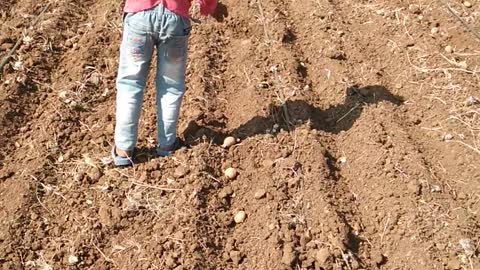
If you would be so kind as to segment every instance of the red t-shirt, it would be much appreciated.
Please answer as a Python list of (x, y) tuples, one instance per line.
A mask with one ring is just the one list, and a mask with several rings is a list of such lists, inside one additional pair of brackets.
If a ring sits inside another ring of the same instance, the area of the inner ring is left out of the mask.
[[(191, 4), (192, 0), (126, 0), (124, 11), (129, 13), (133, 13), (149, 9), (161, 4), (167, 9), (183, 17), (189, 17), (189, 11)], [(200, 5), (200, 11), (202, 15), (212, 15), (216, 8), (217, 4), (217, 0), (196, 0)]]

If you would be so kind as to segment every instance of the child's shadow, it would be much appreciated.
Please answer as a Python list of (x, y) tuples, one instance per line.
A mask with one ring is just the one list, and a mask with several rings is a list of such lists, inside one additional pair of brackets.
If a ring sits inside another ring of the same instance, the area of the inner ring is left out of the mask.
[[(248, 121), (229, 133), (225, 133), (220, 129), (208, 124), (203, 126), (191, 121), (183, 133), (185, 141), (185, 145), (192, 146), (204, 141), (210, 141), (216, 144), (221, 144), (226, 136), (234, 136), (242, 140), (259, 134), (273, 133), (281, 128), (288, 130), (292, 130), (302, 123), (310, 123), (311, 128), (336, 134), (342, 131), (350, 129), (361, 114), (365, 106), (381, 102), (389, 102), (395, 105), (401, 105), (404, 101), (402, 97), (394, 95), (382, 86), (371, 86), (361, 87), (353, 86), (346, 89), (345, 99), (343, 104), (334, 105), (325, 110), (319, 109), (305, 101), (301, 100), (287, 101), (284, 106), (272, 105), (269, 106), (269, 112), (267, 116), (257, 116)], [(275, 130), (275, 124), (279, 125)], [(286, 112), (288, 112), (288, 116), (286, 118)], [(288, 126), (286, 119), (289, 120)]]
[[(404, 102), (403, 98), (390, 93), (384, 86), (369, 86), (363, 87), (353, 86), (346, 89), (345, 98), (343, 104), (339, 104), (332, 106), (325, 110), (322, 110), (302, 100), (287, 101), (284, 106), (274, 105), (269, 105), (269, 112), (267, 116), (258, 116), (254, 117), (229, 133), (224, 132), (225, 124), (218, 120), (211, 121), (200, 126), (196, 121), (191, 121), (183, 132), (183, 140), (180, 141), (179, 147), (185, 146), (190, 147), (205, 141), (220, 145), (226, 136), (234, 136), (242, 140), (259, 134), (274, 133), (275, 125), (278, 125), (276, 132), (282, 128), (286, 130), (294, 130), (299, 124), (308, 123), (314, 129), (336, 134), (342, 131), (349, 130), (361, 115), (365, 106), (382, 102), (388, 102), (398, 106)], [(145, 148), (139, 148), (135, 159), (137, 164), (146, 162), (155, 156), (155, 149)], [(288, 111), (288, 126), (286, 119), (287, 119), (284, 108)]]

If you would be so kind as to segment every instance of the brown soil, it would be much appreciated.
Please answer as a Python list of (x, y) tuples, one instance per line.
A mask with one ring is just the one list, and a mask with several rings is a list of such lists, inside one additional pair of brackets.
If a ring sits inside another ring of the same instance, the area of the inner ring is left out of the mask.
[[(0, 269), (403, 269), (480, 269), (479, 251), (480, 239), (480, 77), (480, 42), (437, 1), (343, 1), (223, 0), (228, 16), (218, 23), (212, 19), (194, 27), (191, 37), (187, 89), (179, 130), (185, 145), (170, 158), (160, 159), (152, 155), (155, 133), (154, 85), (149, 83), (145, 97), (138, 154), (134, 168), (118, 169), (106, 164), (113, 138), (116, 70), (121, 29), (116, 0), (54, 1), (37, 25), (23, 34), (47, 1), (2, 1), (0, 5), (0, 57), (20, 38), (24, 40), (15, 57), (3, 70), (0, 85)], [(480, 2), (472, 0), (470, 9), (458, 1), (450, 1), (452, 8), (473, 29), (479, 29)], [(227, 135), (235, 135), (241, 142), (227, 150), (220, 146)], [(225, 179), (222, 172), (232, 166), (240, 172), (234, 180)], [(243, 223), (236, 224), (233, 217), (241, 210), (247, 214)]]

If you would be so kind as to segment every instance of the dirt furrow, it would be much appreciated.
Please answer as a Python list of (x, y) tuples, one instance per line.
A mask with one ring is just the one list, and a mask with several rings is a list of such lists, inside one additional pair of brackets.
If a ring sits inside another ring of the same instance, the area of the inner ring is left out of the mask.
[[(478, 53), (468, 35), (443, 7), (421, 1), (404, 2), (336, 1), (225, 0), (219, 7), (229, 14), (219, 22), (208, 20), (192, 27), (187, 74), (187, 90), (181, 112), (179, 134), (184, 144), (171, 158), (155, 158), (156, 116), (153, 71), (146, 89), (135, 167), (120, 169), (107, 164), (113, 141), (116, 67), (121, 34), (116, 3), (110, 1), (56, 2), (11, 64), (2, 80), (0, 119), (4, 128), (0, 133), (0, 199), (2, 223), (0, 233), (0, 264), (4, 269), (246, 269), (476, 269), (479, 241), (477, 156), (464, 145), (476, 146), (479, 104), (476, 100)], [(3, 36), (19, 37), (13, 29), (26, 26), (32, 16), (12, 17), (39, 8), (39, 3), (10, 1), (0, 3), (1, 43), (13, 43)], [(456, 3), (451, 6), (469, 24), (475, 24), (477, 6), (469, 7)], [(232, 134), (239, 140), (233, 147), (221, 148), (224, 137)], [(231, 179), (223, 174), (230, 167), (239, 173)], [(451, 53), (444, 49), (452, 44)], [(238, 213), (246, 213), (239, 221)]]
[[(428, 250), (429, 257), (421, 256), (416, 260), (423, 269), (440, 269), (445, 265), (457, 264), (459, 241), (477, 241), (475, 235), (477, 221), (475, 217), (468, 214), (461, 220), (457, 214), (446, 219), (444, 210), (460, 207), (461, 211), (468, 210), (459, 204), (455, 207), (445, 205), (446, 201), (455, 202), (455, 190), (443, 191), (449, 184), (437, 177), (438, 169), (432, 166), (431, 159), (424, 151), (424, 147), (418, 144), (412, 137), (416, 137), (419, 132), (417, 119), (404, 114), (415, 115), (415, 110), (426, 110), (422, 105), (403, 105), (397, 108), (380, 104), (364, 110), (364, 114), (354, 126), (352, 130), (339, 137), (337, 144), (340, 150), (345, 153), (347, 160), (350, 155), (352, 160), (341, 172), (351, 184), (351, 191), (360, 196), (366, 186), (372, 187), (375, 192), (369, 191), (370, 198), (364, 201), (359, 200), (359, 207), (366, 209), (362, 213), (366, 222), (366, 236), (376, 249), (375, 253), (385, 254), (387, 266), (401, 265), (405, 268), (410, 269), (408, 257), (415, 255), (410, 245), (413, 238), (419, 247), (425, 242), (425, 247), (417, 251)], [(373, 70), (377, 70), (376, 74), (362, 76), (366, 82), (373, 81), (404, 95), (404, 99), (417, 103), (418, 99), (412, 94), (418, 91), (402, 81), (402, 77), (412, 75), (391, 68), (389, 64), (375, 61), (379, 59), (388, 59), (391, 52), (401, 55), (400, 61), (409, 66), (407, 59), (416, 52), (408, 52), (410, 47), (416, 48), (416, 43), (401, 44), (391, 50), (379, 50), (379, 45), (371, 42), (367, 34), (368, 28), (359, 24), (358, 34), (354, 31), (344, 32), (345, 40), (351, 39), (361, 46), (344, 49), (347, 63), (353, 66), (360, 60)], [(418, 23), (425, 30), (423, 19), (428, 22), (429, 18), (416, 18), (423, 14), (418, 11), (421, 6), (399, 6), (397, 17), (403, 18), (403, 24), (386, 24), (379, 28), (388, 39), (380, 41), (386, 48), (390, 41), (404, 35), (407, 40), (417, 39), (418, 34), (413, 31)], [(347, 9), (362, 15), (352, 17), (350, 13), (346, 13), (344, 4), (334, 10), (347, 25), (349, 20), (354, 19), (361, 22), (375, 19), (360, 10), (371, 8), (358, 3), (352, 3)], [(373, 171), (379, 165), (384, 167), (385, 174), (369, 175), (361, 175), (362, 184), (356, 188), (359, 178), (356, 167), (366, 171)], [(370, 159), (365, 159), (367, 153), (374, 152), (376, 141), (388, 146), (384, 152)], [(367, 134), (366, 130), (373, 130), (372, 134), (385, 134), (385, 138), (358, 138), (356, 134)], [(384, 122), (379, 119), (369, 119), (369, 114), (376, 115), (386, 113), (393, 118)], [(395, 248), (388, 251), (383, 247), (390, 237), (390, 241), (396, 243)], [(366, 131), (360, 131), (362, 123), (379, 123), (380, 130), (376, 130), (376, 124), (372, 127), (365, 125)], [(382, 207), (375, 206), (372, 211), (367, 202), (380, 200)], [(451, 224), (464, 233), (457, 234), (445, 225)], [(363, 54), (380, 56), (365, 62)], [(424, 50), (430, 50), (428, 42), (417, 45)], [(370, 9), (370, 14), (376, 16), (383, 14)], [(388, 190), (388, 198), (383, 195), (382, 189)], [(359, 74), (358, 70), (352, 70), (352, 74)], [(432, 247), (431, 240), (439, 244)], [(413, 228), (422, 228), (412, 233)], [(373, 188), (383, 182), (378, 189)], [(378, 223), (369, 223), (376, 219)], [(354, 150), (351, 145), (357, 145)]]
[[(279, 19), (277, 5), (273, 3), (254, 3), (249, 6), (245, 3), (243, 8), (256, 10), (258, 19), (256, 27), (240, 28), (243, 32), (237, 31), (230, 40), (232, 51), (246, 50), (245, 56), (263, 60), (262, 65), (256, 65), (257, 71), (244, 68), (244, 70), (234, 69), (233, 74), (230, 78), (235, 82), (236, 78), (246, 79), (250, 84), (233, 95), (228, 92), (219, 94), (224, 96), (227, 101), (244, 102), (254, 109), (257, 101), (250, 99), (242, 99), (238, 97), (253, 96), (262, 103), (272, 104), (264, 109), (263, 115), (258, 113), (251, 120), (245, 117), (248, 113), (252, 114), (252, 110), (245, 112), (239, 112), (238, 108), (228, 114), (233, 116), (229, 118), (244, 122), (232, 132), (239, 137), (247, 140), (248, 144), (265, 134), (269, 136), (273, 128), (273, 137), (277, 137), (275, 129), (288, 128), (284, 118), (282, 107), (278, 106), (274, 98), (281, 98), (288, 94), (294, 94), (308, 88), (308, 84), (298, 52), (293, 51), (291, 45), (287, 44), (285, 38), (292, 34), (285, 24), (285, 20)], [(303, 227), (302, 220), (296, 221), (295, 214), (293, 224), (299, 222), (299, 234), (291, 231), (295, 229), (296, 225), (284, 225), (292, 223), (282, 217), (277, 217), (272, 213), (268, 220), (261, 224), (255, 223), (265, 228), (269, 225), (273, 226), (273, 230), (286, 230), (290, 236), (286, 242), (283, 238), (283, 232), (278, 235), (276, 243), (268, 231), (265, 240), (274, 242), (271, 248), (266, 249), (260, 254), (251, 251), (259, 248), (241, 240), (249, 237), (233, 231), (232, 240), (227, 242), (225, 258), (230, 261), (253, 267), (264, 267), (268, 269), (276, 269), (283, 267), (313, 267), (315, 259), (315, 252), (328, 252), (326, 260), (332, 259), (331, 263), (344, 264), (360, 264), (362, 260), (356, 256), (359, 248), (358, 239), (354, 239), (351, 227), (348, 222), (357, 222), (355, 227), (359, 227), (361, 223), (352, 216), (353, 210), (348, 204), (339, 204), (340, 201), (351, 198), (343, 187), (331, 184), (326, 190), (326, 198), (331, 191), (336, 200), (315, 201), (313, 208), (318, 209), (328, 208), (332, 213), (333, 225), (326, 225), (326, 230), (334, 230), (329, 236), (336, 245), (328, 247), (317, 242), (323, 240), (319, 234), (327, 233), (316, 227), (314, 238), (319, 237), (306, 249), (305, 243), (311, 240), (311, 232)], [(263, 212), (258, 212), (256, 204), (251, 202), (248, 197), (235, 193), (235, 198), (233, 206), (238, 211), (242, 209), (264, 216)], [(298, 123), (297, 120), (308, 120), (305, 115), (312, 106), (299, 102), (291, 102), (294, 112), (301, 115), (293, 115), (292, 123)], [(288, 194), (282, 184), (275, 184), (272, 188), (282, 196), (286, 204), (291, 200), (303, 199), (301, 195)], [(234, 190), (249, 190), (250, 199), (255, 192), (245, 186), (239, 187), (249, 178), (263, 178), (259, 175), (246, 175), (247, 179), (242, 178), (240, 182), (236, 181), (231, 184)], [(243, 159), (252, 159), (252, 157), (240, 158), (232, 155), (231, 159), (238, 159), (238, 167), (246, 171), (263, 170), (257, 166), (250, 169), (248, 164), (241, 164)], [(278, 140), (285, 144), (285, 157), (279, 156), (280, 160), (287, 158), (292, 154), (289, 149), (289, 143), (293, 147), (294, 141), (284, 139)], [(261, 264), (259, 258), (269, 257), (278, 263), (274, 265)], [(326, 152), (321, 155), (330, 163), (335, 162), (331, 155)], [(341, 259), (341, 251), (352, 252)], [(327, 180), (332, 181), (333, 172), (329, 172)], [(315, 182), (306, 189), (316, 189)], [(245, 62), (237, 59), (238, 63), (235, 68)], [(293, 158), (287, 162), (294, 162), (293, 167), (297, 161)], [(298, 240), (292, 239), (292, 234), (298, 236)], [(277, 206), (273, 211), (284, 210)], [(254, 50), (255, 54), (249, 54), (248, 50)], [(274, 46), (275, 50), (270, 50), (268, 46)], [(313, 212), (311, 216), (317, 216), (318, 212)], [(297, 241), (302, 238), (303, 246)], [(330, 252), (340, 252), (331, 256)], [(296, 183), (289, 187), (295, 189)], [(247, 39), (245, 32), (252, 38)], [(306, 215), (303, 219), (313, 218)], [(279, 227), (274, 224), (280, 222)], [(302, 92), (297, 94), (302, 97)], [(283, 254), (278, 258), (278, 253)], [(310, 235), (306, 237), (301, 234)], [(317, 264), (328, 262), (317, 262)]]
[(10, 194), (24, 193), (16, 187), (15, 176), (19, 176), (25, 166), (13, 163), (17, 159), (28, 161), (34, 159), (29, 155), (25, 153), (36, 151), (30, 136), (33, 126), (43, 129), (40, 125), (36, 125), (30, 121), (44, 113), (40, 110), (36, 110), (52, 91), (48, 86), (51, 81), (51, 71), (59, 60), (59, 56), (63, 50), (60, 46), (45, 46), (49, 44), (55, 44), (61, 40), (62, 36), (47, 36), (40, 42), (34, 42), (44, 35), (43, 31), (52, 32), (48, 29), (56, 28), (60, 30), (69, 27), (62, 18), (71, 17), (68, 9), (54, 13), (50, 12), (45, 14), (47, 23), (31, 34), (32, 41), (21, 46), (18, 52), (17, 61), (19, 70), (15, 72), (12, 68), (14, 61), (6, 67), (6, 70), (2, 77), (2, 112), (0, 116), (1, 121), (10, 128), (2, 130), (1, 155), (2, 177), (2, 194), (8, 198)]
[[(24, 267), (28, 264), (41, 264), (44, 259), (38, 255), (37, 250), (48, 247), (50, 242), (40, 239), (49, 234), (49, 230), (44, 231), (45, 225), (41, 220), (44, 216), (48, 220), (55, 217), (55, 212), (51, 210), (47, 196), (55, 194), (62, 199), (55, 203), (63, 204), (65, 197), (58, 195), (57, 186), (63, 183), (57, 178), (60, 174), (69, 177), (57, 164), (63, 162), (59, 158), (67, 160), (72, 154), (68, 150), (69, 142), (65, 142), (68, 127), (78, 123), (71, 111), (76, 108), (66, 106), (62, 108), (59, 98), (60, 90), (55, 82), (52, 86), (52, 81), (58, 81), (58, 75), (66, 72), (56, 66), (62, 66), (64, 57), (69, 54), (69, 49), (73, 44), (70, 38), (75, 38), (82, 35), (85, 31), (83, 23), (87, 22), (87, 8), (90, 3), (84, 2), (84, 7), (68, 2), (63, 2), (51, 7), (56, 11), (53, 16), (46, 15), (41, 27), (33, 39), (43, 37), (42, 43), (20, 49), (20, 54), (25, 60), (25, 75), (30, 83), (36, 86), (37, 90), (30, 95), (27, 104), (32, 104), (32, 112), (23, 119), (16, 119), (17, 123), (26, 123), (19, 136), (7, 138), (16, 139), (17, 148), (13, 155), (8, 156), (4, 170), (8, 177), (2, 184), (2, 199), (13, 197), (21, 199), (20, 194), (24, 194), (23, 199), (17, 203), (4, 203), (6, 207), (4, 213), (10, 217), (4, 220), (9, 229), (1, 230), (5, 233), (11, 231), (2, 238), (3, 245), (9, 247), (2, 256), (6, 266), (15, 268)], [(26, 162), (30, 162), (30, 166), (22, 168), (15, 167), (14, 160)], [(48, 35), (44, 36), (43, 32), (52, 33), (51, 26), (63, 34), (52, 36)], [(32, 65), (42, 65), (43, 68), (31, 67), (30, 53), (37, 57)], [(28, 234), (32, 231), (43, 230), (39, 237)], [(30, 122), (31, 117), (41, 120), (38, 122)], [(17, 74), (8, 74), (5, 78), (11, 78)], [(36, 94), (40, 96), (33, 100)], [(27, 102), (26, 96), (23, 102)], [(35, 74), (33, 70), (40, 73)], [(49, 127), (45, 126), (49, 122)]]
[[(291, 4), (291, 9), (285, 12), (293, 18), (296, 18), (307, 10), (311, 11), (310, 15), (313, 19), (307, 24), (303, 21), (299, 20), (290, 23), (291, 27), (300, 33), (308, 33), (309, 35), (295, 39), (295, 43), (309, 51), (319, 52), (319, 54), (308, 57), (309, 69), (318, 69), (318, 64), (332, 61), (339, 62), (340, 66), (336, 64), (330, 65), (326, 65), (325, 69), (328, 73), (324, 81), (314, 81), (313, 86), (313, 90), (317, 84), (326, 87), (330, 79), (340, 79), (350, 84), (371, 85), (382, 85), (373, 87), (359, 88), (355, 86), (348, 89), (353, 91), (347, 92), (347, 97), (343, 105), (350, 105), (351, 110), (339, 108), (331, 116), (340, 115), (346, 116), (346, 118), (341, 118), (343, 122), (338, 125), (328, 125), (329, 129), (337, 132), (343, 130), (347, 133), (342, 133), (337, 142), (338, 148), (338, 152), (344, 155), (341, 159), (346, 159), (350, 155), (357, 156), (354, 160), (353, 167), (358, 166), (358, 159), (362, 158), (353, 152), (349, 145), (359, 145), (359, 142), (345, 142), (343, 138), (345, 134), (356, 133), (360, 132), (354, 130), (349, 131), (353, 123), (353, 129), (358, 128), (358, 124), (354, 124), (356, 119), (363, 121), (364, 117), (362, 113), (368, 112), (367, 104), (374, 104), (378, 102), (389, 101), (399, 105), (403, 98), (396, 97), (388, 92), (387, 88), (391, 87), (402, 93), (403, 84), (399, 84), (399, 77), (391, 76), (399, 71), (393, 71), (384, 63), (379, 63), (367, 61), (366, 63), (360, 62), (360, 67), (364, 65), (371, 68), (370, 74), (365, 74), (368, 70), (354, 68), (357, 63), (357, 59), (365, 59), (367, 55), (377, 55), (380, 53), (387, 53), (381, 57), (372, 59), (372, 60), (389, 58), (387, 51), (378, 50), (378, 45), (372, 44), (370, 39), (363, 34), (366, 30), (359, 32), (359, 36), (349, 25), (354, 25), (353, 21), (349, 21), (351, 16), (345, 13), (345, 10), (354, 10), (360, 14), (367, 14), (358, 10), (366, 7), (359, 4), (354, 4), (348, 8), (342, 5), (342, 8), (336, 8), (335, 4), (322, 4), (312, 1), (310, 6), (299, 6), (295, 4)], [(365, 224), (359, 223), (366, 227), (355, 232), (365, 241), (377, 247), (372, 250), (370, 258), (371, 268), (385, 263), (385, 258), (381, 247), (384, 243), (378, 244), (374, 243), (377, 237), (370, 235), (370, 232), (363, 235), (361, 232), (367, 228), (371, 231), (375, 224), (369, 224), (371, 220), (377, 218), (374, 213), (373, 217), (370, 209), (364, 212), (363, 209), (357, 212), (365, 220)], [(358, 177), (355, 171), (350, 169), (348, 164), (346, 170), (343, 166), (339, 173), (343, 176), (345, 176), (344, 183), (352, 193), (358, 195), (360, 191), (365, 188), (364, 184), (360, 190), (353, 185), (352, 186), (351, 181), (358, 182)], [(402, 116), (394, 119), (393, 122), (397, 123), (405, 132), (416, 134), (417, 132), (411, 129), (413, 125), (409, 125), (413, 120), (403, 116), (408, 109), (406, 107), (399, 110), (394, 107), (387, 107), (386, 110), (392, 109)], [(461, 239), (471, 239), (468, 241), (477, 241), (474, 236), (475, 227), (470, 227), (477, 222), (474, 217), (470, 217), (464, 223), (456, 221), (457, 226), (463, 227), (465, 231), (470, 231), (471, 233), (455, 236), (458, 238), (453, 242), (457, 242)], [(435, 257), (430, 258), (437, 263), (426, 260), (422, 262), (423, 267), (434, 267), (439, 268), (442, 264), (446, 264), (456, 260), (455, 256), (447, 256), (442, 259)], [(409, 160), (418, 159), (414, 163), (424, 164), (419, 169), (426, 175), (432, 174), (432, 167), (422, 154)], [(427, 183), (426, 189), (430, 189), (431, 185), (439, 188), (438, 184), (432, 184), (432, 182), (438, 183), (439, 180), (433, 175), (434, 179), (426, 180), (420, 180), (421, 184), (414, 181), (409, 183), (408, 188), (415, 191), (417, 186), (423, 186)], [(395, 252), (401, 252), (401, 246), (395, 251), (385, 252), (385, 254), (392, 255), (391, 260), (392, 265), (404, 265), (409, 268), (408, 263), (398, 261), (404, 259), (406, 254), (396, 255)], [(318, 35), (320, 34), (313, 29), (320, 29), (327, 33), (322, 41), (326, 44), (334, 44), (330, 47), (322, 46), (320, 42), (312, 42), (309, 34)], [(413, 150), (412, 152), (422, 152), (422, 147), (407, 137), (398, 141), (407, 142)], [(374, 147), (365, 146), (367, 147), (360, 147), (364, 154), (373, 151)], [(349, 41), (354, 39), (356, 44), (363, 44), (357, 48), (348, 46)], [(319, 100), (324, 99), (328, 100), (332, 96), (322, 98), (323, 92), (316, 95)], [(360, 200), (357, 202), (359, 208), (369, 207), (364, 205), (364, 201)], [(387, 223), (381, 236), (382, 241), (387, 228), (392, 225)], [(413, 209), (416, 207), (410, 206), (398, 207), (404, 209)], [(338, 78), (338, 73), (345, 74), (346, 78)], [(416, 12), (414, 7), (411, 6), (407, 8), (412, 12)], [(377, 183), (381, 179), (375, 178), (372, 183)], [(425, 226), (417, 223), (415, 226), (425, 228)], [(395, 39), (395, 31), (393, 31), (391, 39)], [(375, 196), (366, 200), (369, 201), (375, 200)], [(446, 242), (439, 237), (437, 237), (439, 242)], [(437, 202), (440, 204), (443, 199), (438, 198)], [(428, 211), (423, 213), (427, 215), (432, 213)], [(439, 249), (435, 249), (433, 253), (438, 253)], [(335, 68), (332, 76), (331, 67)], [(386, 220), (391, 222), (390, 215)], [(376, 75), (371, 73), (377, 69)], [(326, 119), (327, 124), (333, 123)], [(367, 18), (363, 18), (358, 21), (367, 20)], [(401, 240), (395, 239), (396, 244)], [(398, 132), (399, 128), (392, 128)], [(395, 200), (394, 205), (400, 202)], [(346, 65), (341, 64), (346, 61)], [(386, 108), (381, 104), (381, 108)], [(374, 108), (379, 105), (373, 105)], [(435, 211), (441, 211), (436, 208)], [(405, 241), (409, 243), (410, 239)], [(385, 33), (389, 30), (385, 29)], [(407, 123), (406, 128), (404, 123)], [(378, 160), (374, 162), (377, 164)]]

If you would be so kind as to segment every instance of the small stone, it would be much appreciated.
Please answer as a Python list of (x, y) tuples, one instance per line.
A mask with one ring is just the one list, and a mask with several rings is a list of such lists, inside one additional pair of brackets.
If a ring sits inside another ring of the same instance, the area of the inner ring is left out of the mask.
[(266, 193), (266, 190), (264, 189), (260, 189), (256, 191), (254, 195), (254, 198), (257, 199), (257, 200), (262, 198), (265, 197)]
[(13, 48), (14, 44), (12, 43), (5, 43), (0, 46), (0, 51), (4, 51), (11, 50)]
[(165, 263), (168, 267), (172, 268), (177, 266), (178, 264), (177, 260), (172, 257), (173, 256), (168, 256), (166, 259)]
[(437, 243), (435, 244), (437, 248), (441, 251), (444, 251), (446, 248), (446, 244), (442, 243)]
[(180, 232), (176, 232), (173, 236), (174, 239), (181, 240), (185, 237), (184, 236), (183, 232), (179, 231)]
[(101, 80), (100, 74), (96, 73), (93, 73), (90, 78), (89, 80), (90, 82), (91, 83), (96, 86), (100, 84)]
[(468, 198), (467, 194), (463, 192), (459, 192), (457, 196), (458, 199), (463, 200), (467, 199)]
[(409, 182), (407, 186), (408, 190), (413, 194), (415, 195), (419, 195), (420, 194), (421, 186), (417, 181), (413, 180), (414, 181)]
[(142, 172), (142, 173), (139, 178), (138, 181), (139, 183), (143, 183), (147, 182), (148, 178), (147, 172)]
[(225, 190), (221, 190), (218, 194), (218, 196), (220, 199), (224, 199), (228, 197), (228, 195), (226, 191)]
[(447, 269), (454, 270), (458, 270), (462, 268), (461, 263), (457, 258), (452, 258), (454, 259), (450, 259), (447, 264)]
[(475, 105), (480, 104), (480, 100), (472, 96), (470, 96), (470, 98), (469, 96), (465, 102), (466, 106), (471, 106)]
[(431, 34), (434, 35), (438, 33), (439, 31), (440, 30), (436, 27), (435, 27), (431, 29)]
[(432, 185), (431, 188), (431, 192), (433, 193), (437, 193), (442, 191), (441, 187), (438, 185)]
[(102, 186), (100, 190), (104, 193), (108, 193), (112, 191), (113, 189), (113, 188), (110, 184), (106, 183), (106, 184)]
[(347, 162), (347, 159), (344, 155), (342, 158), (341, 156), (338, 160), (339, 163), (343, 164)]
[(472, 3), (468, 1), (466, 1), (463, 3), (465, 7), (470, 8), (472, 7)]
[(69, 265), (75, 265), (79, 262), (79, 258), (77, 256), (73, 255), (69, 255), (68, 260)]
[(338, 60), (342, 61), (347, 59), (346, 53), (341, 51), (331, 51), (333, 52), (329, 52), (327, 56), (332, 59), (337, 60)]
[(191, 111), (191, 115), (190, 118), (193, 119), (193, 120), (188, 123), (187, 128), (192, 131), (195, 130), (195, 133), (200, 128), (195, 121), (195, 120), (199, 120), (203, 118), (204, 118), (205, 114), (204, 113), (201, 109), (196, 108)]
[(41, 249), (42, 247), (40, 242), (36, 241), (32, 243), (30, 247), (32, 250), (33, 251), (37, 251)]
[(82, 181), (84, 177), (85, 173), (83, 170), (80, 170), (76, 172), (74, 176), (74, 180), (78, 182)]
[(222, 199), (226, 198), (230, 196), (234, 193), (232, 188), (229, 186), (226, 187), (219, 192), (218, 197)]
[(266, 159), (262, 161), (262, 166), (268, 168), (270, 168), (274, 166), (275, 165), (275, 161), (267, 159)]
[(283, 249), (282, 263), (286, 265), (291, 265), (295, 262), (296, 258), (296, 255), (294, 250), (291, 244), (286, 244)]
[(378, 267), (379, 266), (382, 264), (383, 264), (384, 260), (384, 256), (379, 252), (373, 252), (371, 256), (372, 259)]
[(242, 46), (245, 46), (251, 44), (251, 40), (249, 39), (245, 39), (247, 40), (242, 40), (241, 43)]
[(460, 61), (456, 64), (458, 64), (458, 67), (460, 67), (464, 69), (467, 69), (468, 67), (468, 65), (466, 61), (464, 60), (465, 61)]
[(101, 171), (98, 167), (95, 167), (91, 169), (89, 173), (89, 176), (93, 182), (97, 182), (102, 176), (102, 172)]
[[(84, 155), (84, 160), (85, 164), (86, 164), (94, 168), (97, 167), (95, 160), (88, 156), (89, 155)], [(76, 106), (72, 104), (74, 103), (73, 102), (71, 104), (72, 106)]]
[(221, 111), (218, 110), (214, 112), (214, 116), (218, 122), (219, 121), (222, 120), (225, 116)]
[(224, 188), (224, 192), (225, 191), (227, 195), (232, 196), (230, 195), (234, 194), (234, 192), (231, 186), (228, 186)]
[(244, 211), (240, 211), (235, 215), (234, 219), (235, 223), (239, 224), (244, 222), (246, 218), (246, 213)]
[(6, 171), (2, 173), (0, 173), (0, 181), (6, 180), (7, 179), (11, 177), (15, 174), (13, 171)]
[(320, 268), (321, 267), (325, 268), (328, 265), (326, 265), (329, 260), (331, 256), (331, 254), (328, 248), (323, 248), (319, 250), (318, 250), (315, 255), (315, 259)]
[(104, 225), (109, 226), (112, 224), (111, 217), (111, 212), (108, 206), (104, 205), (100, 206), (98, 213), (100, 223), (101, 223)]
[(174, 177), (179, 178), (181, 178), (187, 175), (190, 171), (187, 167), (182, 166), (178, 166), (175, 170), (174, 175)]
[(459, 242), (460, 245), (464, 251), (466, 256), (469, 257), (471, 257), (476, 254), (475, 253), (476, 248), (475, 245), (472, 240), (468, 239), (461, 239)]
[(449, 45), (445, 47), (445, 51), (448, 53), (452, 53), (454, 51), (452, 46)]
[(66, 47), (71, 48), (73, 45), (73, 43), (70, 39), (66, 41), (64, 45)]
[(350, 266), (352, 270), (356, 270), (360, 269), (360, 265), (358, 261), (356, 259), (352, 258), (352, 260), (350, 264)]
[(308, 231), (303, 235), (301, 236), (300, 241), (300, 246), (305, 249), (305, 248), (307, 245), (311, 240), (311, 236), (309, 232)]
[(229, 256), (233, 263), (236, 265), (240, 264), (240, 263), (242, 259), (242, 255), (240, 251), (232, 250), (231, 252), (230, 250)]
[(449, 141), (453, 139), (455, 137), (451, 134), (448, 134), (444, 135), (443, 139), (446, 141)]

